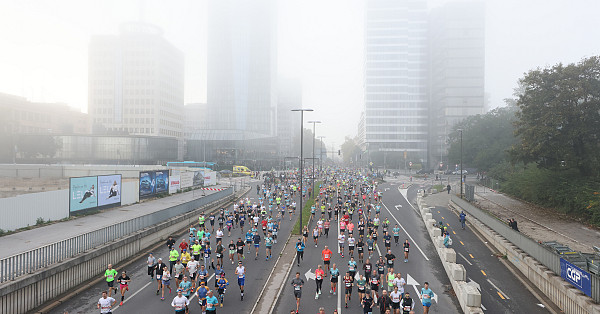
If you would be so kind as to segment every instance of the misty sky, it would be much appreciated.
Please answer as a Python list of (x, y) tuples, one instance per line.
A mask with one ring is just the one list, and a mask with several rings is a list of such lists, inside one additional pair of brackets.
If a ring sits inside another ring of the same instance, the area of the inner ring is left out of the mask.
[[(28, 0), (0, 1), (0, 92), (24, 96), (34, 101), (63, 102), (87, 112), (87, 49), (91, 34), (116, 34), (120, 22), (140, 19), (142, 15), (145, 21), (158, 25), (164, 30), (166, 38), (185, 53), (186, 74), (185, 103), (206, 101), (206, 0), (149, 1)], [(279, 26), (278, 30), (279, 72), (281, 76), (301, 78), (303, 85), (304, 106), (317, 110), (307, 119), (318, 119), (324, 122), (316, 132), (327, 137), (325, 143), (340, 145), (345, 135), (354, 135), (363, 103), (363, 0), (278, 0)], [(486, 8), (486, 91), (490, 96), (490, 104), (492, 108), (502, 105), (502, 99), (510, 97), (518, 79), (527, 69), (563, 62), (575, 62), (584, 57), (600, 54), (600, 43), (596, 31), (600, 28), (600, 0), (487, 0)], [(429, 0), (429, 7), (436, 7), (451, 0)]]

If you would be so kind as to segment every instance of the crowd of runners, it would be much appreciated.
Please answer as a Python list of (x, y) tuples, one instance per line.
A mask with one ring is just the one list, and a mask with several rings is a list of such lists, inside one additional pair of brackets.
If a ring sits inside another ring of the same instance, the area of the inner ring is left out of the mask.
[[(361, 307), (366, 314), (379, 307), (381, 313), (406, 314), (411, 313), (418, 302), (423, 306), (424, 313), (428, 313), (433, 293), (426, 282), (421, 292), (421, 299), (414, 300), (405, 289), (406, 282), (399, 271), (393, 269), (397, 258), (401, 256), (404, 263), (409, 261), (410, 244), (408, 240), (401, 241), (400, 227), (381, 215), (381, 193), (377, 189), (374, 179), (357, 171), (339, 170), (327, 170), (320, 174), (321, 183), (317, 190), (315, 204), (311, 208), (311, 220), (309, 225), (303, 228), (301, 236), (295, 245), (297, 254), (296, 263), (300, 266), (306, 250), (312, 250), (311, 244), (321, 253), (323, 263), (315, 266), (315, 299), (319, 300), (325, 278), (329, 277), (331, 295), (339, 293), (338, 284), (343, 285), (345, 307)], [(286, 177), (265, 180), (264, 184), (256, 186), (256, 201), (246, 198), (233, 205), (233, 209), (222, 208), (218, 212), (203, 214), (198, 218), (198, 224), (190, 225), (188, 236), (178, 241), (170, 237), (166, 242), (169, 252), (165, 259), (149, 254), (147, 258), (147, 274), (151, 281), (156, 281), (156, 296), (164, 301), (168, 296), (175, 313), (189, 313), (191, 301), (195, 298), (202, 313), (214, 313), (225, 303), (225, 294), (230, 285), (230, 280), (236, 280), (239, 288), (239, 302), (244, 301), (244, 289), (247, 270), (243, 261), (248, 258), (270, 260), (280, 227), (285, 223), (295, 223), (296, 207), (295, 199), (301, 197), (307, 200), (313, 192), (306, 184), (300, 189), (296, 173), (288, 173)], [(104, 276), (108, 287), (99, 300), (97, 306), (101, 313), (110, 313), (117, 301), (113, 296), (121, 295), (119, 306), (123, 306), (131, 279), (124, 270), (120, 274), (109, 264)], [(319, 249), (319, 238), (329, 238), (331, 228), (338, 230), (339, 257), (328, 246)], [(296, 300), (295, 313), (299, 313), (303, 287), (305, 283), (298, 272), (291, 282)], [(375, 250), (383, 244), (384, 250), (383, 256), (373, 258)], [(353, 291), (356, 286), (357, 296), (353, 300)]]
[[(329, 276), (329, 294), (344, 293), (344, 308), (356, 306), (361, 308), (364, 313), (371, 313), (377, 308), (381, 313), (406, 314), (412, 313), (416, 304), (422, 305), (424, 313), (428, 313), (434, 295), (426, 281), (416, 301), (405, 289), (406, 281), (399, 270), (400, 266), (395, 268), (396, 260), (402, 258), (402, 262), (409, 263), (410, 244), (408, 239), (400, 240), (401, 232), (398, 224), (391, 225), (390, 220), (381, 216), (382, 193), (377, 190), (375, 181), (370, 177), (357, 172), (347, 171), (334, 171), (323, 174), (324, 179), (315, 203), (311, 208), (311, 220), (310, 227), (305, 227), (296, 243), (297, 258), (295, 262), (300, 266), (306, 250), (312, 245), (319, 250), (319, 238), (329, 238), (330, 228), (340, 228), (337, 239), (339, 255), (334, 253), (326, 244), (320, 252), (322, 264), (316, 265), (314, 276), (316, 286), (314, 299), (318, 300), (323, 292), (323, 283)], [(294, 288), (294, 295), (296, 299), (295, 313), (299, 313), (302, 293), (305, 283), (298, 271), (290, 283)], [(373, 258), (374, 252), (379, 247), (383, 247), (383, 254), (378, 258)], [(357, 296), (353, 300), (353, 292), (356, 287)]]

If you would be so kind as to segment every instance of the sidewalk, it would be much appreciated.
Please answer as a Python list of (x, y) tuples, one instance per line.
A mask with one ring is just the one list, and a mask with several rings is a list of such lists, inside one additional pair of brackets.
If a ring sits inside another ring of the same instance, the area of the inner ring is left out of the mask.
[[(54, 223), (49, 225), (0, 237), (0, 256), (3, 258), (23, 252), (27, 251), (72, 237), (141, 216), (196, 199), (203, 197), (202, 189), (154, 200), (146, 201), (139, 203), (105, 210), (96, 214), (80, 217), (72, 220)], [(228, 188), (230, 184), (223, 184), (212, 187), (215, 188)], [(205, 190), (207, 196), (218, 191)]]
[[(575, 251), (588, 252), (593, 252), (593, 246), (600, 244), (600, 231), (591, 228), (582, 223), (574, 221), (563, 214), (515, 199), (504, 194), (493, 191), (481, 185), (476, 185), (475, 201), (475, 205), (488, 211), (503, 220), (514, 218), (518, 223), (519, 231), (537, 241), (556, 241), (568, 246)], [(447, 206), (451, 196), (445, 192), (429, 195), (424, 199), (427, 204), (431, 206)], [(453, 194), (459, 190), (453, 186)]]

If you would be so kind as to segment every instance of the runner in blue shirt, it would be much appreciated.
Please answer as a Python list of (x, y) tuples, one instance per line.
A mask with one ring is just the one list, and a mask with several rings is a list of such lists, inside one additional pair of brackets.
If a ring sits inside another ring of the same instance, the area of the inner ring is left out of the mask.
[(201, 311), (204, 312), (206, 311), (207, 303), (207, 295), (209, 291), (209, 288), (204, 284), (202, 284), (197, 288), (196, 293), (197, 298), (198, 296), (198, 301), (201, 308)]
[(255, 256), (255, 260), (259, 259), (258, 258), (258, 255), (261, 238), (259, 234), (256, 232), (254, 232), (253, 238), (254, 248), (255, 246), (255, 251), (256, 255)]
[(221, 277), (220, 278), (217, 282), (218, 286), (218, 292), (220, 300), (221, 306), (222, 307), (223, 306), (224, 298), (224, 294), (226, 289), (229, 284), (226, 278), (224, 273), (221, 273)]
[(305, 244), (302, 242), (300, 238), (298, 238), (298, 240), (296, 244), (297, 256), (297, 262), (299, 267), (300, 265), (300, 260), (303, 259), (303, 253), (305, 248)]
[(209, 314), (214, 314), (216, 313), (216, 309), (219, 304), (219, 302), (218, 298), (214, 296), (212, 291), (208, 291), (208, 295), (206, 299), (207, 306), (206, 307), (206, 313)]
[(246, 244), (248, 247), (248, 253), (250, 253), (250, 248), (252, 243), (253, 237), (253, 233), (249, 230), (246, 234), (245, 236)]
[(428, 314), (430, 306), (431, 306), (431, 300), (434, 296), (434, 294), (430, 288), (429, 290), (429, 286), (428, 282), (425, 282), (423, 287), (421, 291), (421, 299), (424, 311), (424, 314)]
[(394, 238), (395, 244), (397, 247), (399, 243), (399, 241), (400, 229), (397, 223), (394, 228), (392, 230)]
[(273, 241), (272, 234), (270, 233), (265, 237), (266, 255), (266, 261), (268, 261), (272, 256), (271, 252), (272, 250)]

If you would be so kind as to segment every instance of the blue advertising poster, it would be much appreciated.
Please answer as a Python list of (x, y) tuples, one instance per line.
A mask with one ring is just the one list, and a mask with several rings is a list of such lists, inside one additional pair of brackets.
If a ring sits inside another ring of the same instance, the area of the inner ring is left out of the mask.
[(156, 183), (155, 180), (155, 172), (153, 171), (148, 171), (146, 172), (140, 172), (139, 179), (139, 194), (140, 198), (146, 197), (150, 197), (156, 193), (155, 188)]
[(74, 212), (91, 208), (97, 207), (97, 177), (93, 176), (94, 177), (84, 177), (70, 178), (70, 188), (69, 193), (70, 197), (69, 202), (69, 206), (70, 212)]
[(587, 295), (591, 297), (591, 278), (590, 273), (585, 271), (565, 260), (561, 258), (560, 260), (561, 272), (561, 277), (567, 281)]
[(105, 176), (98, 176), (98, 206), (121, 206), (121, 175), (107, 175)]
[(158, 193), (168, 192), (169, 184), (169, 173), (168, 169), (163, 171), (156, 171), (155, 173), (156, 183), (155, 188), (155, 192)]

